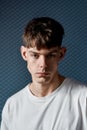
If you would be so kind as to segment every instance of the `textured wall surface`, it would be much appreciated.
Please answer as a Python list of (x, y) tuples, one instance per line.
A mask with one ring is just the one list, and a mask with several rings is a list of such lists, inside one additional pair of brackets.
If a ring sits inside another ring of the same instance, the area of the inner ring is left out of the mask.
[(61, 63), (59, 68), (61, 73), (66, 76), (72, 77), (77, 79), (83, 82), (87, 83), (87, 1), (85, 0), (34, 0), (0, 0), (0, 118), (1, 116), (1, 112), (5, 102), (7, 99), (9, 97), (24, 87), (31, 79), (30, 75), (27, 70), (26, 68), (26, 64), (22, 59), (20, 53), (20, 47), (22, 43), (22, 36), (24, 28), (27, 23), (31, 18), (36, 17), (44, 16), (48, 16), (60, 21), (60, 23), (64, 26), (65, 30), (65, 36), (63, 41), (63, 45), (67, 47), (67, 52), (65, 58)]

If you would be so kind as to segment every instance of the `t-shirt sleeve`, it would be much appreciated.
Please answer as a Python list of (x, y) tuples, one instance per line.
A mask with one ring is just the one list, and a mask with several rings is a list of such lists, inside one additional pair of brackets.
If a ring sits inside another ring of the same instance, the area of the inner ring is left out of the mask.
[(2, 114), (1, 127), (1, 129), (0, 130), (9, 130), (9, 125), (8, 127), (9, 122), (8, 121), (9, 117), (8, 112), (8, 103), (7, 101), (3, 109)]
[(82, 130), (86, 130), (87, 128), (87, 87), (84, 87), (83, 85), (82, 93), (80, 93), (79, 102), (78, 100), (79, 111), (81, 118), (81, 120)]

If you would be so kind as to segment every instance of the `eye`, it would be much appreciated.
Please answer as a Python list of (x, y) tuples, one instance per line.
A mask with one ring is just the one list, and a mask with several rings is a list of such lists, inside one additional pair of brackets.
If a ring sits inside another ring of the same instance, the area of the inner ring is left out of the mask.
[(53, 58), (57, 56), (57, 53), (51, 53), (46, 56), (49, 58)]
[(35, 53), (31, 53), (30, 56), (36, 59), (40, 56), (39, 55)]

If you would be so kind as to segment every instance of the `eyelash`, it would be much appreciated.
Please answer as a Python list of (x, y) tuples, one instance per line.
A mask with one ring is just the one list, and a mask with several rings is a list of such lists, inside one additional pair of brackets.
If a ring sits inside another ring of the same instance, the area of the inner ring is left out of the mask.
[(32, 57), (37, 58), (40, 56), (36, 54), (31, 54)]
[(50, 54), (46, 57), (56, 57), (56, 54)]
[[(53, 58), (57, 56), (57, 54), (49, 54), (45, 56), (48, 58)], [(39, 55), (37, 54), (31, 54), (29, 55), (36, 59), (38, 59)]]

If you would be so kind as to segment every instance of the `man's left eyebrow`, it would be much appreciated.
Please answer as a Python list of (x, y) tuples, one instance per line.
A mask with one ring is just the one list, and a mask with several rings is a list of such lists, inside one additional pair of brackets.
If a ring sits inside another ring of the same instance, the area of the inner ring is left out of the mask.
[(58, 53), (58, 50), (53, 50), (51, 51), (49, 52), (51, 53)]

